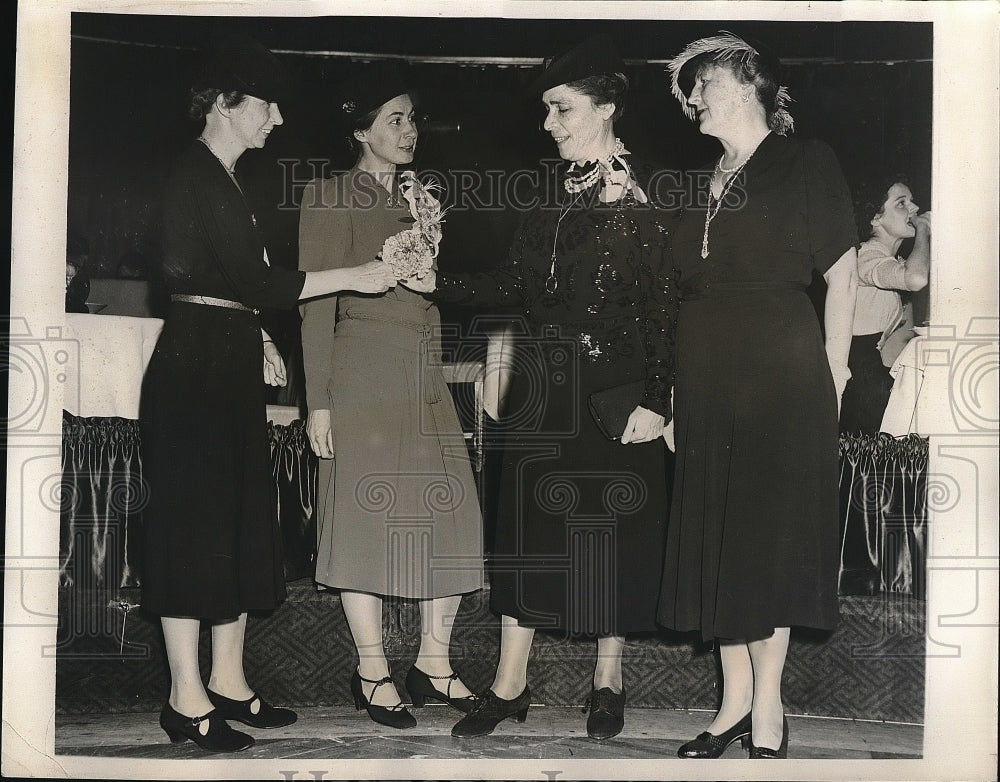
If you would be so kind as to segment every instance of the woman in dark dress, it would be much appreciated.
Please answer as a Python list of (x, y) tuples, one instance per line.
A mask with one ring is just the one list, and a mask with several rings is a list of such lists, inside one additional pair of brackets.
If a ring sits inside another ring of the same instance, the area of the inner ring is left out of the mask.
[[(169, 312), (144, 380), (141, 423), (149, 502), (144, 514), (143, 607), (161, 618), (171, 679), (171, 693), (159, 721), (173, 743), (190, 738), (209, 751), (237, 751), (253, 745), (253, 738), (228, 726), (228, 718), (262, 729), (294, 723), (295, 712), (270, 706), (245, 682), (242, 657), (247, 611), (272, 609), (285, 598), (280, 539), (268, 454), (264, 384), (283, 385), (285, 369), (279, 353), (260, 326), (256, 308), (270, 306), (291, 307), (299, 299), (345, 289), (382, 292), (395, 282), (381, 263), (308, 275), (268, 265), (262, 236), (232, 167), (247, 148), (264, 146), (269, 133), (283, 121), (277, 103), (286, 81), (279, 60), (256, 42), (240, 38), (223, 43), (191, 92), (191, 116), (206, 121), (202, 135), (177, 160), (164, 193), (164, 276), (172, 293)], [(201, 680), (198, 658), (200, 620), (212, 622), (212, 669), (207, 691)]]
[[(751, 738), (751, 757), (785, 757), (788, 738), (779, 691), (791, 625), (833, 629), (838, 620), (838, 403), (845, 383), (856, 282), (856, 241), (850, 196), (833, 152), (822, 142), (795, 142), (784, 136), (792, 127), (786, 90), (778, 86), (778, 62), (763, 49), (728, 33), (691, 43), (670, 65), (675, 96), (703, 133), (719, 138), (724, 153), (698, 175), (712, 190), (682, 214), (672, 241), (681, 304), (676, 337), (675, 429), (677, 458), (659, 614), (664, 626), (718, 640), (724, 683), (721, 708), (708, 730), (680, 748), (680, 757), (719, 757), (731, 742)], [(805, 292), (814, 268), (826, 277), (825, 348), (815, 310)]]
[[(438, 274), (438, 299), (478, 306), (504, 306), (522, 314), (506, 411), (506, 436), (496, 539), (490, 573), (492, 611), (502, 616), (500, 659), (493, 683), (476, 709), (453, 727), (453, 736), (488, 735), (506, 716), (524, 720), (530, 701), (526, 669), (535, 628), (597, 638), (597, 659), (592, 683), (587, 733), (598, 740), (616, 735), (623, 728), (625, 696), (621, 666), (625, 633), (656, 630), (655, 613), (666, 518), (665, 446), (660, 440), (669, 411), (673, 323), (677, 305), (664, 267), (665, 232), (647, 194), (654, 167), (632, 158), (613, 132), (627, 86), (620, 61), (606, 38), (588, 40), (550, 64), (533, 87), (548, 112), (543, 128), (553, 136), (565, 165), (564, 177), (526, 215), (504, 265), (492, 273), (473, 275)], [(588, 396), (629, 382), (641, 381), (624, 431), (614, 440), (603, 434), (588, 411)]]

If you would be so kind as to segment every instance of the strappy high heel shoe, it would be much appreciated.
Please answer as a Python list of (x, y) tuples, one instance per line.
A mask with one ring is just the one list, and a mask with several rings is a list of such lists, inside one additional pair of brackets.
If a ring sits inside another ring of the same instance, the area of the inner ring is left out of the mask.
[[(287, 726), (296, 722), (297, 716), (293, 710), (271, 706), (256, 693), (246, 700), (234, 700), (207, 689), (207, 693), (210, 700), (224, 719), (238, 721), (255, 728), (269, 729)], [(251, 710), (255, 701), (259, 701), (259, 710), (255, 713)]]
[(682, 758), (703, 759), (719, 758), (734, 741), (741, 740), (743, 748), (747, 749), (750, 745), (751, 723), (751, 713), (749, 712), (731, 728), (725, 732), (715, 735), (707, 731), (701, 733), (693, 740), (682, 745), (678, 750), (678, 756)]
[(786, 759), (789, 737), (789, 727), (787, 718), (783, 716), (783, 722), (782, 737), (778, 750), (763, 747), (759, 747), (750, 742), (750, 753), (749, 757), (752, 759)]
[(392, 683), (391, 677), (387, 676), (379, 680), (365, 679), (356, 669), (350, 682), (350, 687), (356, 708), (359, 712), (363, 707), (374, 722), (393, 728), (404, 729), (415, 727), (417, 723), (415, 719), (402, 702), (393, 707), (386, 707), (372, 704), (363, 692), (362, 682), (373, 684), (372, 697), (379, 686)]
[[(203, 749), (210, 752), (237, 752), (253, 746), (255, 742), (252, 737), (230, 727), (215, 708), (203, 716), (191, 718), (181, 714), (175, 710), (167, 703), (163, 708), (160, 715), (160, 724), (172, 743), (181, 743), (190, 738)], [(199, 725), (207, 720), (210, 728), (204, 735), (199, 731)]]
[[(453, 697), (449, 694), (453, 683), (459, 680), (459, 673), (454, 673), (444, 676), (431, 676), (413, 665), (407, 674), (405, 681), (405, 687), (414, 708), (422, 708), (428, 698), (434, 699), (448, 704), (466, 714), (472, 711), (478, 700), (476, 695)], [(448, 680), (446, 693), (440, 692), (434, 685), (432, 680)]]
[(530, 691), (526, 685), (521, 694), (515, 698), (510, 700), (500, 698), (490, 689), (479, 699), (473, 710), (452, 727), (451, 735), (457, 737), (473, 737), (491, 734), (500, 722), (512, 716), (517, 723), (524, 723), (530, 704)]

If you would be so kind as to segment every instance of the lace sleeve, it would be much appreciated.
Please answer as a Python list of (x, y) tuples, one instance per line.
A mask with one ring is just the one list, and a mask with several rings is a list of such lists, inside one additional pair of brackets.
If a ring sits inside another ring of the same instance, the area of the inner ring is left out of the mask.
[(442, 303), (490, 308), (523, 310), (528, 306), (530, 298), (524, 275), (524, 265), (525, 227), (530, 214), (523, 219), (504, 263), (496, 268), (486, 272), (467, 273), (438, 272), (436, 281), (437, 289), (429, 296), (437, 303)]

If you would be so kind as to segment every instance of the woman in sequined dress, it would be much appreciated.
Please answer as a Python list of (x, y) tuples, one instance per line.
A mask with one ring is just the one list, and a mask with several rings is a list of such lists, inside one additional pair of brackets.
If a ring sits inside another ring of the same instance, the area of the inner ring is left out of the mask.
[[(669, 415), (675, 297), (664, 267), (664, 215), (651, 207), (647, 193), (655, 168), (632, 157), (613, 133), (627, 87), (620, 60), (606, 38), (590, 39), (548, 65), (534, 86), (547, 111), (544, 129), (554, 137), (567, 174), (524, 218), (505, 265), (486, 275), (438, 275), (437, 300), (480, 307), (505, 307), (520, 314), (511, 385), (505, 408), (506, 437), (491, 581), (491, 609), (502, 617), (500, 658), (494, 681), (477, 708), (454, 726), (453, 736), (487, 735), (507, 716), (523, 722), (530, 702), (526, 668), (535, 629), (597, 639), (597, 664), (590, 682), (589, 736), (598, 739), (611, 738), (623, 729), (625, 695), (621, 663), (625, 633), (653, 631), (666, 518), (665, 445), (660, 439)], [(603, 435), (588, 411), (588, 395), (637, 380), (646, 381), (622, 435), (615, 440)]]

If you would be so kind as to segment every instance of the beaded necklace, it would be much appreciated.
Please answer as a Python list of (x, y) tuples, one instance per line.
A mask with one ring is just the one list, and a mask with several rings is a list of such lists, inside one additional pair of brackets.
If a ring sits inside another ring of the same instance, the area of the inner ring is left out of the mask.
[(628, 154), (622, 141), (616, 137), (614, 146), (605, 158), (589, 161), (579, 166), (575, 162), (570, 166), (563, 184), (566, 191), (570, 193), (580, 193), (590, 188), (603, 174), (606, 180), (612, 168), (613, 160), (618, 159), (626, 169), (627, 165), (621, 159), (622, 154)]
[[(715, 219), (723, 204), (728, 193), (744, 168), (752, 157), (768, 133), (758, 142), (742, 162), (733, 169), (724, 169), (721, 164), (724, 155), (718, 160), (711, 180), (708, 185), (708, 206), (706, 210), (701, 255), (702, 260), (709, 256), (709, 229), (711, 222)], [(731, 174), (715, 204), (714, 211), (712, 205), (714, 198), (712, 190), (712, 183), (720, 173)]]
[[(222, 166), (231, 180), (244, 198), (246, 204), (246, 199), (241, 186), (235, 176), (234, 171), (234, 167), (228, 167), (204, 136), (199, 136), (198, 140), (203, 143), (206, 147)], [(256, 228), (257, 224), (256, 218), (251, 210), (250, 215), (253, 226)]]

